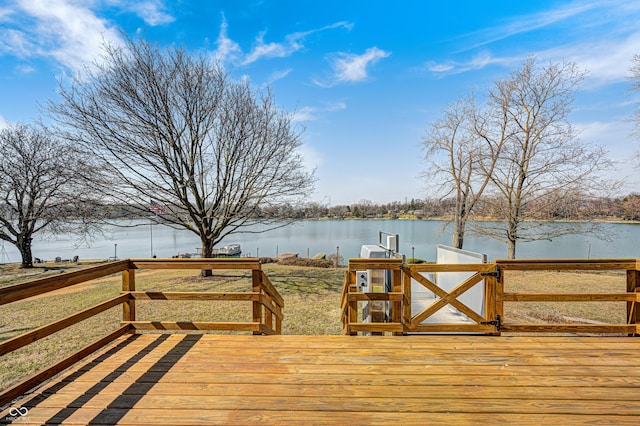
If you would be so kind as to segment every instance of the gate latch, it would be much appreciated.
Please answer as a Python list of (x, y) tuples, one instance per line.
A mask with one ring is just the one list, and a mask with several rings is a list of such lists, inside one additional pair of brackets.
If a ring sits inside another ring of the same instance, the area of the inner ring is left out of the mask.
[(500, 315), (496, 315), (496, 319), (491, 321), (488, 321), (480, 322), (481, 325), (492, 325), (496, 327), (496, 331), (500, 331), (501, 326), (501, 322)]
[(502, 270), (498, 267), (495, 268), (497, 269), (493, 272), (488, 272), (482, 273), (479, 275), (484, 276), (490, 276), (494, 277), (498, 280), (500, 279), (501, 271)]

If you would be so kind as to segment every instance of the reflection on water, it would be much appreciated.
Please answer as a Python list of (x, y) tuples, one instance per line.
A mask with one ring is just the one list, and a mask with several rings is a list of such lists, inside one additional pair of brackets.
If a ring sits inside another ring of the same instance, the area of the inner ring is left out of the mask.
[[(379, 230), (400, 235), (400, 251), (410, 257), (413, 251), (416, 257), (435, 261), (435, 244), (451, 244), (451, 228), (441, 221), (385, 220), (322, 220), (318, 221), (302, 221), (286, 227), (258, 234), (236, 234), (223, 241), (220, 246), (238, 242), (242, 247), (243, 255), (274, 256), (278, 253), (296, 252), (303, 256), (321, 253), (331, 254), (337, 251), (345, 259), (359, 256), (361, 244), (377, 244)], [(198, 236), (188, 231), (173, 229), (157, 223), (141, 223), (139, 227), (105, 227), (104, 235), (93, 239), (90, 243), (78, 247), (73, 237), (61, 236), (33, 239), (33, 257), (50, 260), (58, 257), (70, 259), (77, 255), (82, 259), (106, 259), (113, 256), (120, 258), (149, 257), (155, 254), (159, 257), (169, 257), (182, 253), (195, 253), (199, 251), (200, 244)], [(639, 258), (640, 224), (604, 224), (613, 240), (609, 243), (584, 235), (559, 237), (552, 240), (517, 244), (517, 258)], [(466, 237), (464, 249), (486, 253), (489, 260), (506, 258), (506, 245), (492, 239)], [(4, 247), (10, 261), (16, 262), (21, 259), (14, 246), (5, 243)], [(564, 226), (559, 223), (552, 226)]]

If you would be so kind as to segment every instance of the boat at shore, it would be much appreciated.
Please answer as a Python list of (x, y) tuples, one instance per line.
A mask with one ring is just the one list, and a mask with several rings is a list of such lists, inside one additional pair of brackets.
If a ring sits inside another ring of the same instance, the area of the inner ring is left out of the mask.
[(213, 257), (240, 257), (241, 253), (241, 248), (240, 244), (229, 244), (231, 245), (224, 246), (220, 248), (214, 248), (212, 254)]

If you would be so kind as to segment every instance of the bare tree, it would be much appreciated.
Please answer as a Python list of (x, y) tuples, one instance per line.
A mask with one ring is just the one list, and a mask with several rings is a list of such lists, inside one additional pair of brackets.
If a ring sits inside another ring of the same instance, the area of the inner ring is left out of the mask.
[(529, 59), (506, 79), (497, 81), (490, 93), (491, 103), (504, 109), (507, 117), (508, 135), (495, 168), (491, 176), (491, 191), (485, 201), (491, 205), (491, 212), (499, 219), (498, 223), (476, 222), (477, 230), (484, 235), (506, 242), (508, 247), (508, 258), (516, 258), (516, 242), (546, 239), (567, 233), (573, 234), (592, 231), (592, 224), (560, 228), (529, 220), (535, 217), (535, 208), (548, 208), (547, 203), (578, 196), (582, 198), (595, 197), (598, 192), (609, 188), (603, 185), (599, 173), (610, 165), (603, 150), (580, 142), (568, 119), (575, 93), (585, 74), (573, 63), (565, 62), (538, 66), (534, 57)]
[(623, 218), (626, 220), (640, 220), (640, 194), (633, 193), (623, 198), (623, 203), (622, 207), (623, 211)]
[[(631, 90), (635, 92), (640, 92), (640, 54), (637, 54), (632, 57), (632, 65), (630, 69), (631, 73), (630, 79), (631, 81)], [(636, 137), (640, 136), (640, 107), (636, 107), (634, 114), (635, 130), (635, 135)], [(636, 168), (640, 168), (640, 153), (636, 152), (634, 157), (635, 163)]]
[(278, 108), (270, 91), (255, 92), (247, 80), (235, 81), (208, 55), (191, 53), (178, 47), (164, 49), (140, 39), (127, 38), (123, 48), (105, 44), (103, 61), (69, 84), (60, 86), (61, 103), (49, 103), (50, 111), (67, 138), (90, 149), (114, 178), (113, 183), (102, 189), (112, 201), (130, 205), (142, 215), (148, 215), (152, 199), (155, 213), (168, 225), (186, 229), (200, 236), (203, 257), (212, 257), (214, 245), (235, 232), (254, 232), (247, 226), (258, 223), (268, 224), (260, 232), (283, 224), (258, 215), (258, 211), (287, 203), (296, 204), (309, 194), (313, 186), (314, 175), (306, 170), (297, 149), (301, 146), (301, 132), (292, 125), (292, 115)]
[(86, 217), (95, 217), (95, 201), (87, 190), (85, 177), (93, 171), (83, 153), (73, 146), (62, 142), (48, 135), (45, 129), (23, 124), (15, 124), (0, 131), (0, 222), (0, 239), (13, 244), (21, 254), (21, 267), (28, 268), (33, 267), (32, 242), (34, 234), (45, 232), (83, 232), (88, 230)]
[(462, 98), (445, 109), (443, 117), (432, 123), (423, 141), (423, 149), (425, 153), (425, 160), (430, 161), (431, 167), (425, 174), (429, 185), (440, 180), (439, 186), (444, 190), (443, 198), (453, 196), (455, 203), (453, 215), (453, 232), (452, 245), (460, 250), (463, 246), (466, 225), (490, 180), (505, 137), (505, 115), (495, 110), (479, 110), (475, 103), (474, 97)]
[(351, 206), (351, 208), (354, 217), (368, 218), (377, 216), (377, 206), (375, 206), (371, 200), (363, 198)]
[[(630, 69), (631, 73), (630, 79), (631, 81), (631, 90), (636, 91), (640, 91), (640, 54), (635, 54), (632, 59), (632, 65)], [(640, 108), (636, 108), (635, 114), (636, 128), (640, 127)]]

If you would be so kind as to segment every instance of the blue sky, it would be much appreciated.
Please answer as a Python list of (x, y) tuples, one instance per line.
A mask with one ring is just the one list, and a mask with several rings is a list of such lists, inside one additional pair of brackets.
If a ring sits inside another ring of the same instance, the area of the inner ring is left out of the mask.
[(236, 78), (248, 78), (257, 87), (271, 86), (280, 107), (295, 113), (296, 121), (305, 126), (303, 154), (309, 167), (316, 167), (318, 182), (310, 199), (336, 205), (368, 200), (382, 202), (431, 196), (436, 186), (419, 179), (427, 167), (419, 145), (429, 123), (439, 118), (446, 105), (473, 91), (480, 94), (494, 81), (520, 66), (527, 56), (534, 55), (542, 62), (568, 60), (589, 72), (574, 105), (571, 119), (585, 142), (604, 145), (618, 164), (619, 177), (629, 180), (624, 192), (640, 191), (632, 158), (640, 149), (640, 142), (632, 137), (631, 115), (640, 102), (638, 94), (629, 93), (629, 70), (633, 55), (640, 53), (640, 1), (564, 1), (347, 1), (137, 0), (0, 0), (0, 124), (36, 121), (42, 114), (39, 105), (56, 98), (57, 79), (99, 58), (102, 40), (121, 43), (121, 30), (131, 35), (139, 34), (161, 45), (179, 44), (194, 50), (205, 50), (225, 64)]

